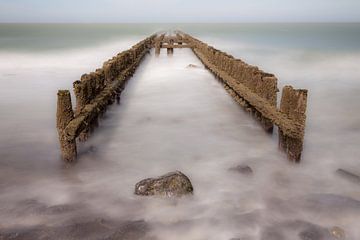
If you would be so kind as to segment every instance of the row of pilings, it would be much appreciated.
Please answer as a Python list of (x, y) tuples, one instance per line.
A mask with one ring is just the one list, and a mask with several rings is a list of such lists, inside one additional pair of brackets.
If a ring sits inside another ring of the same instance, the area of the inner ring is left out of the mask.
[(102, 68), (98, 69), (94, 72), (82, 75), (80, 80), (73, 82), (74, 94), (76, 98), (75, 111), (73, 110), (71, 96), (69, 90), (59, 90), (58, 95), (56, 120), (57, 118), (57, 128), (60, 144), (62, 158), (68, 162), (74, 161), (77, 157), (77, 139), (84, 142), (88, 138), (90, 133), (98, 126), (98, 120), (105, 112), (108, 105), (120, 100), (120, 95), (125, 86), (126, 81), (130, 79), (143, 58), (153, 46), (156, 35), (152, 35), (135, 45), (131, 48), (118, 54), (104, 63)]
[(160, 49), (165, 48), (172, 53), (174, 48), (180, 48), (189, 47), (202, 62), (223, 84), (225, 88), (235, 100), (258, 120), (267, 132), (272, 132), (275, 124), (279, 129), (279, 145), (287, 154), (289, 159), (296, 162), (300, 161), (303, 144), (305, 127), (307, 98), (307, 90), (294, 88), (290, 86), (285, 86), (282, 91), (282, 96), (279, 110), (277, 106), (277, 78), (272, 74), (261, 71), (258, 67), (250, 65), (241, 60), (236, 58), (182, 32), (177, 32), (175, 36), (165, 36), (165, 34), (153, 35), (137, 44), (130, 49), (121, 53), (104, 63), (103, 67), (89, 74), (84, 74), (79, 81), (75, 81), (73, 85), (76, 98), (76, 107), (74, 112), (72, 109), (70, 93), (67, 89), (58, 91), (57, 126), (63, 159), (67, 161), (74, 161), (77, 155), (76, 140), (85, 141), (91, 132), (98, 124), (98, 119), (105, 111), (107, 105), (119, 100), (125, 83), (132, 75), (146, 53), (154, 46), (156, 55), (160, 54)]
[(307, 97), (307, 90), (303, 89), (295, 89), (290, 86), (285, 86), (282, 91), (282, 95), (280, 105), (280, 109), (277, 108), (277, 78), (272, 74), (264, 72), (257, 67), (248, 64), (241, 60), (236, 58), (182, 32), (184, 42), (191, 45), (194, 53), (202, 62), (217, 78), (223, 82), (225, 88), (235, 100), (256, 118), (258, 119), (266, 131), (272, 132), (274, 123), (279, 129), (279, 145), (287, 154), (289, 159), (296, 162), (300, 161), (303, 148), (306, 115)]

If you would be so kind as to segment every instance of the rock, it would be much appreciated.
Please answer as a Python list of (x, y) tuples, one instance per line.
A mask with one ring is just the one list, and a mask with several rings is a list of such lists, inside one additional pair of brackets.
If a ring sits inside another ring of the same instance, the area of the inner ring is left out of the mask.
[(246, 236), (244, 237), (239, 237), (228, 239), (231, 240), (251, 240), (256, 238), (253, 238)]
[(138, 195), (148, 196), (153, 195), (172, 197), (179, 197), (184, 195), (193, 193), (193, 187), (188, 177), (179, 171), (174, 171), (176, 172), (171, 172), (157, 178), (151, 178), (145, 179), (139, 182), (135, 186), (135, 194)]
[(331, 228), (330, 231), (331, 234), (334, 238), (335, 236), (335, 239), (341, 240), (345, 240), (345, 232), (342, 228), (335, 226)]
[(253, 174), (253, 171), (249, 166), (245, 165), (238, 165), (238, 166), (230, 168), (228, 169), (231, 171), (235, 171), (239, 173), (248, 175)]
[(276, 221), (272, 224), (268, 225), (261, 231), (261, 240), (286, 240), (290, 239), (309, 240), (335, 240), (331, 235), (328, 229), (319, 225), (301, 220), (288, 220), (281, 222)]
[(117, 228), (117, 231), (106, 238), (103, 240), (119, 240), (119, 239), (123, 240), (127, 240), (138, 239), (138, 240), (143, 239), (146, 234), (149, 230), (150, 229), (148, 225), (145, 221), (141, 220), (137, 221), (134, 221), (123, 224), (121, 227)]
[(336, 173), (352, 182), (360, 184), (360, 176), (357, 175), (353, 173), (343, 169), (338, 169), (336, 172)]
[(186, 67), (189, 68), (199, 68), (201, 67), (194, 64), (190, 64)]
[(303, 231), (299, 233), (299, 235), (300, 239), (305, 240), (319, 240), (323, 239), (323, 238), (320, 232), (312, 230), (305, 230), (307, 231)]
[(30, 227), (26, 226), (17, 226), (16, 228), (4, 229), (0, 228), (0, 240), (24, 240), (41, 239), (62, 240), (66, 239), (71, 240), (93, 240), (97, 239), (108, 240), (122, 240), (145, 239), (146, 235), (150, 229), (148, 223), (142, 220), (134, 221), (124, 221), (120, 222), (102, 219), (96, 219), (88, 220), (82, 219), (84, 220), (73, 222), (71, 221), (65, 225), (53, 225), (55, 226), (38, 225)]

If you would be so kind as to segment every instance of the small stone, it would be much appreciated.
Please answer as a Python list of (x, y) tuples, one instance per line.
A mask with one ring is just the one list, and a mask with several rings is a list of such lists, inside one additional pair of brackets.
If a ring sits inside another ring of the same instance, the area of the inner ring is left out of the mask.
[(184, 195), (193, 193), (193, 187), (188, 177), (179, 171), (174, 171), (176, 172), (171, 172), (157, 178), (151, 178), (145, 179), (139, 182), (135, 186), (135, 194), (138, 195), (148, 196), (155, 195), (159, 196), (176, 197), (180, 197)]
[(318, 232), (313, 230), (306, 230), (308, 231), (303, 231), (299, 233), (299, 235), (300, 239), (305, 240), (319, 240), (323, 239), (321, 233)]
[(245, 165), (238, 165), (238, 166), (230, 168), (229, 170), (231, 171), (235, 171), (239, 173), (248, 175), (253, 174), (253, 171), (249, 166)]
[(186, 67), (189, 68), (199, 68), (201, 67), (194, 64), (190, 64)]
[(345, 232), (342, 228), (335, 226), (331, 228), (330, 231), (331, 235), (337, 239), (340, 240), (344, 240), (345, 238)]

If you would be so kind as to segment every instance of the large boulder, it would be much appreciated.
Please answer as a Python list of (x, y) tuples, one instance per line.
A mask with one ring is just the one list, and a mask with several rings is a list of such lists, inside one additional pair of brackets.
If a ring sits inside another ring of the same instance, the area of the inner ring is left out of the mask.
[(184, 195), (193, 193), (193, 187), (188, 177), (179, 171), (174, 171), (176, 172), (171, 172), (157, 178), (151, 178), (145, 179), (139, 182), (135, 186), (135, 194), (138, 195), (148, 196), (155, 195), (160, 196), (175, 197), (179, 197)]

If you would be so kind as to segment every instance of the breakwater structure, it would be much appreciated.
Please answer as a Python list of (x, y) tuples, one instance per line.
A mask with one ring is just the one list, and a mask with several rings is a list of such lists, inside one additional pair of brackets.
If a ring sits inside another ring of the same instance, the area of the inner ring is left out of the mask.
[(56, 120), (62, 158), (69, 163), (77, 159), (77, 141), (86, 141), (90, 134), (98, 125), (98, 119), (105, 113), (107, 105), (120, 101), (120, 95), (125, 86), (126, 82), (130, 79), (143, 58), (153, 47), (156, 54), (160, 54), (161, 49), (166, 49), (168, 54), (173, 54), (175, 48), (190, 48), (210, 72), (223, 83), (224, 87), (236, 102), (257, 119), (268, 133), (272, 133), (275, 125), (279, 128), (279, 147), (286, 152), (290, 161), (300, 162), (304, 138), (307, 98), (307, 89), (295, 89), (290, 86), (285, 86), (282, 91), (282, 95), (279, 109), (277, 105), (277, 95), (279, 91), (277, 87), (277, 78), (272, 74), (264, 72), (260, 69), (215, 48), (181, 31), (176, 31), (175, 35), (155, 34), (141, 41), (129, 49), (118, 54), (104, 63), (102, 68), (88, 74), (82, 75), (80, 80), (73, 82), (74, 94), (76, 99), (75, 110), (73, 110), (70, 90), (59, 90), (58, 92)]

